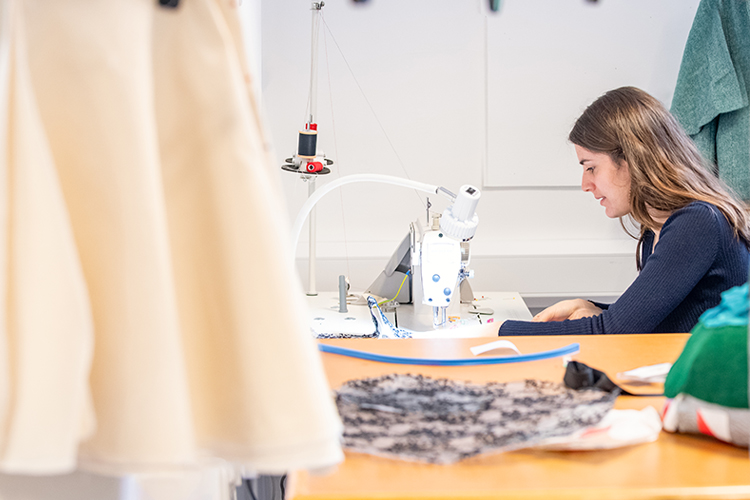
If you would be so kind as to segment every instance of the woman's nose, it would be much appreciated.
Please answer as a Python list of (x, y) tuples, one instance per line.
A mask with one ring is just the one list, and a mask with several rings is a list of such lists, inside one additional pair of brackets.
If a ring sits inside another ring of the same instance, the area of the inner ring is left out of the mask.
[(585, 192), (589, 192), (593, 190), (593, 183), (589, 180), (587, 180), (586, 175), (582, 176), (581, 185), (581, 189)]

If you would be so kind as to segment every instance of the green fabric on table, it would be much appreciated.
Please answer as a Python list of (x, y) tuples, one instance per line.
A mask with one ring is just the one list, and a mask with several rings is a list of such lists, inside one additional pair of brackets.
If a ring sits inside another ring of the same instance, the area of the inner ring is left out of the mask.
[(686, 45), (673, 98), (671, 111), (696, 143), (706, 159), (717, 166), (719, 176), (745, 200), (750, 200), (750, 66), (750, 2), (734, 0), (701, 0)]
[(749, 408), (748, 399), (748, 284), (736, 287), (722, 294), (722, 304), (704, 313), (677, 361), (673, 365), (665, 381), (664, 392), (666, 397), (673, 398), (682, 392), (704, 401), (732, 408)]

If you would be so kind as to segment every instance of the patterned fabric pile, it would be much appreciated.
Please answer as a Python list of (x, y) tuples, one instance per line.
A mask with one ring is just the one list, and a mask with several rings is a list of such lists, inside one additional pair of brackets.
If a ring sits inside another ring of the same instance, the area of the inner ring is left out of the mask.
[(450, 464), (475, 455), (512, 450), (531, 446), (546, 438), (564, 436), (598, 423), (613, 406), (617, 394), (597, 390), (575, 391), (553, 382), (530, 380), (507, 383), (472, 384), (445, 379), (434, 379), (418, 375), (392, 374), (374, 378), (349, 381), (336, 391), (336, 402), (345, 427), (344, 447), (352, 451), (406, 460), (442, 464)]

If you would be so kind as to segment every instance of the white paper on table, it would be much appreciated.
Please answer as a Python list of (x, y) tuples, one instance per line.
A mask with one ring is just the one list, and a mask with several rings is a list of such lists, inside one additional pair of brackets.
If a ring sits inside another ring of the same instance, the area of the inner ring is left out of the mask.
[(660, 416), (657, 410), (650, 405), (641, 410), (623, 410), (611, 409), (597, 425), (589, 427), (567, 436), (546, 439), (538, 443), (534, 448), (554, 451), (611, 449), (643, 443), (652, 442), (657, 439), (662, 427)]
[(500, 340), (476, 346), (470, 348), (471, 352), (476, 356), (483, 353), (494, 350), (499, 349), (509, 349), (520, 355), (521, 353), (519, 349), (511, 342), (506, 340)]
[(661, 363), (637, 368), (617, 374), (618, 378), (623, 380), (647, 383), (664, 383), (667, 375), (672, 365), (671, 363)]

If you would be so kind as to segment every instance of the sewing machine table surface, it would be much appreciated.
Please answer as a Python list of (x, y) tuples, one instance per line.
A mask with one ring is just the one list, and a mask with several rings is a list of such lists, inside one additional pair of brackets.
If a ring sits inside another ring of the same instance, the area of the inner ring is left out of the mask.
[[(339, 292), (319, 292), (317, 296), (307, 296), (311, 326), (316, 333), (333, 334), (343, 333), (363, 336), (374, 333), (374, 325), (369, 309), (366, 305), (348, 305), (346, 313), (339, 313)], [(472, 314), (467, 311), (467, 305), (463, 305), (454, 311), (450, 308), (448, 314), (452, 321), (459, 321), (449, 326), (453, 326), (462, 323), (469, 325), (478, 324), (477, 316), (484, 322), (499, 322), (508, 319), (517, 319), (522, 320), (531, 319), (531, 314), (520, 294), (516, 292), (474, 292), (475, 304), (481, 310), (491, 314)], [(413, 314), (413, 307), (410, 303), (398, 307), (398, 315), (402, 320), (400, 326), (418, 331), (427, 330), (431, 328), (428, 324), (414, 327), (410, 318)], [(392, 323), (396, 323), (394, 313), (386, 309), (386, 316)], [(431, 316), (426, 321), (431, 323)]]

